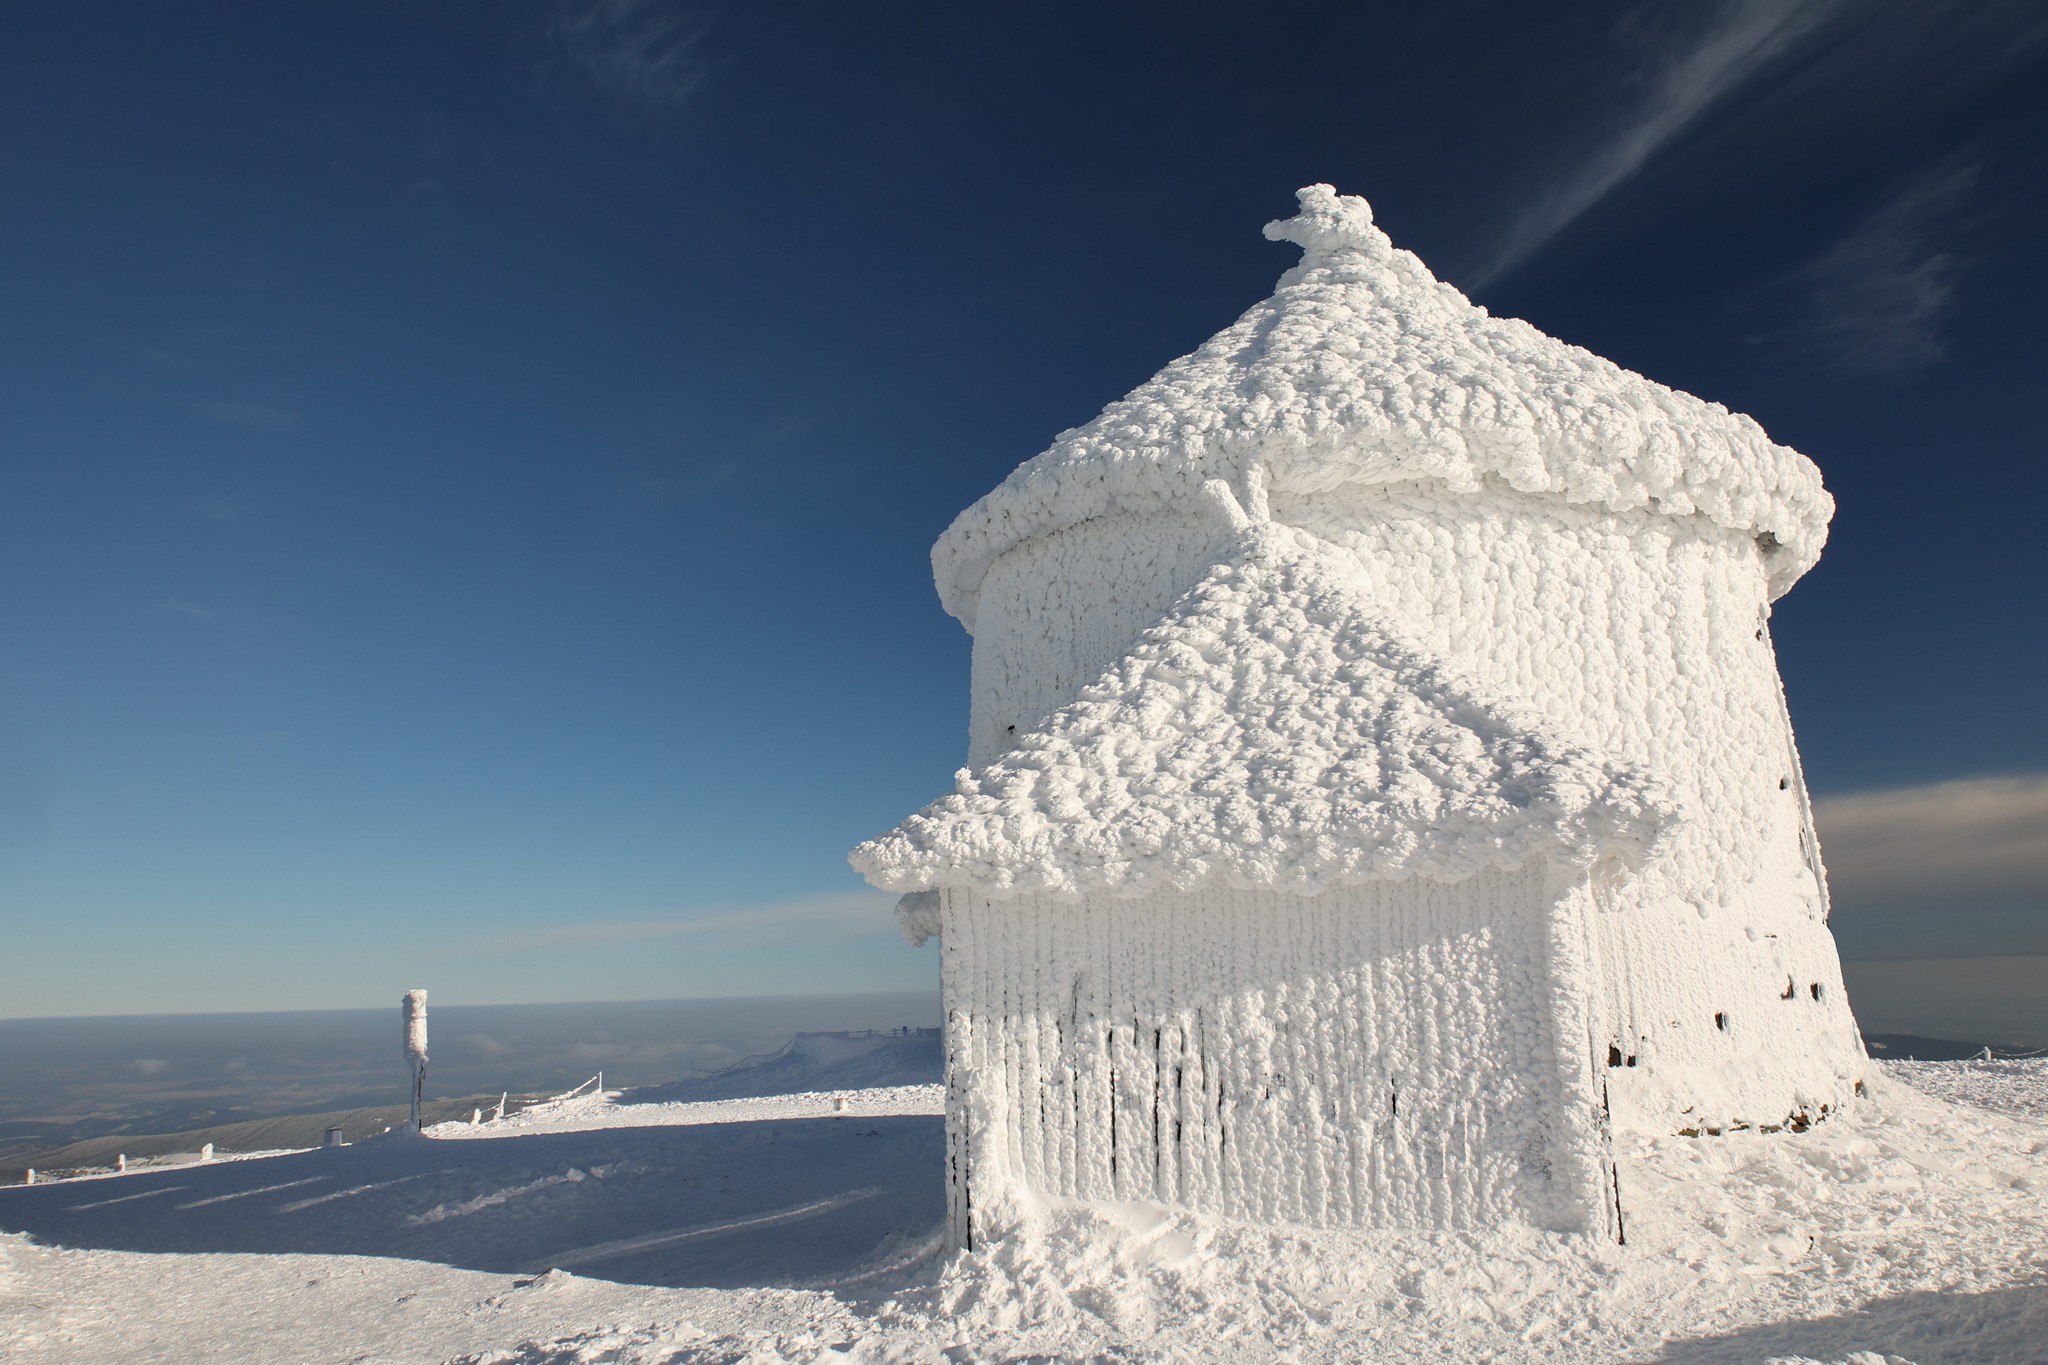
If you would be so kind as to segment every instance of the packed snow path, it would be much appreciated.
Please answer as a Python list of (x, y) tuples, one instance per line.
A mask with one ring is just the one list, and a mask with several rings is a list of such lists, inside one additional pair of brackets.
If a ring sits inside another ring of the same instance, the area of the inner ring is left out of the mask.
[(523, 1128), (455, 1129), (474, 1141), (415, 1140), (0, 1192), (0, 1359), (85, 1365), (193, 1359), (662, 1365), (797, 1362), (1150, 1361), (1499, 1362), (1503, 1365), (1757, 1365), (1769, 1361), (1864, 1365), (2041, 1365), (2048, 1349), (2048, 1061), (1886, 1065), (1871, 1098), (1805, 1133), (1631, 1140), (1622, 1153), (1630, 1245), (1621, 1249), (1527, 1230), (1406, 1236), (1276, 1232), (1129, 1203), (1090, 1211), (1048, 1207), (1030, 1234), (946, 1264), (933, 1253), (940, 1211), (938, 1154), (937, 1088), (829, 1094), (670, 1109), (671, 1125), (620, 1128), (666, 1106), (583, 1101), (524, 1117)]

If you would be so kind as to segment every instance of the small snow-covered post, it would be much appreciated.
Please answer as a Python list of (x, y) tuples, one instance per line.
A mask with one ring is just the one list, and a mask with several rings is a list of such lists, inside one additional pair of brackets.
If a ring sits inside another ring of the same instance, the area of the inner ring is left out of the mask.
[(213, 1160), (215, 1155), (214, 1143), (208, 1142), (201, 1146), (199, 1158), (202, 1162), (209, 1162)]
[(127, 1158), (124, 1152), (117, 1155), (117, 1161), (116, 1166), (117, 1172), (124, 1173), (127, 1171)]
[(414, 989), (406, 992), (402, 1000), (403, 1038), (404, 1052), (412, 1072), (412, 1089), (410, 1119), (411, 1130), (416, 1133), (422, 1131), (422, 1100), (427, 1061), (427, 1044), (426, 989)]
[(27, 1168), (25, 1176), (25, 1184), (33, 1186), (36, 1182), (36, 1172), (34, 1168)]

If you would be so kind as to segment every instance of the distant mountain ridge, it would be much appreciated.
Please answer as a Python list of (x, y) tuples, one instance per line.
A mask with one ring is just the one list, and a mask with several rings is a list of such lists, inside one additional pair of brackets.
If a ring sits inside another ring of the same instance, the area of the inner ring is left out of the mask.
[(799, 1033), (775, 1052), (749, 1057), (710, 1074), (623, 1091), (617, 1103), (634, 1104), (720, 1100), (802, 1093), (938, 1083), (943, 1079), (942, 1031), (936, 1027)]
[(2039, 1055), (2040, 1049), (1937, 1038), (1909, 1034), (1865, 1033), (1863, 1039), (1869, 1054), (1874, 1058), (1884, 1060), (1948, 1061), (1973, 1059), (1988, 1051), (1998, 1058), (2028, 1057)]

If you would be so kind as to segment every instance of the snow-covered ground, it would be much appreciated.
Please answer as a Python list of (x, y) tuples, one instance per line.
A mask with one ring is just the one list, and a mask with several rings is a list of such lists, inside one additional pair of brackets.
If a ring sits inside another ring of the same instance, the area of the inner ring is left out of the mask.
[(2035, 1057), (1972, 1060), (1879, 1062), (1886, 1073), (1929, 1095), (2023, 1117), (2048, 1118), (2048, 1059)]
[(921, 1115), (938, 1116), (943, 1114), (944, 1087), (938, 1083), (869, 1089), (813, 1092), (693, 1102), (634, 1102), (635, 1092), (584, 1095), (535, 1105), (497, 1121), (478, 1124), (444, 1123), (428, 1129), (427, 1136), (436, 1140), (492, 1139), (527, 1133), (558, 1133), (633, 1127), (678, 1127), (788, 1119)]
[(1260, 1230), (1143, 1206), (1044, 1209), (1033, 1229), (948, 1263), (934, 1242), (941, 1219), (939, 1090), (930, 1086), (670, 1105), (583, 1098), (478, 1127), (445, 1124), (426, 1137), (0, 1191), (0, 1359), (30, 1361), (906, 1362), (1179, 1360), (1653, 1362), (1681, 1365), (1778, 1360), (2036, 1365), (2048, 1355), (2048, 1062), (1891, 1063), (1868, 1099), (1807, 1133), (1629, 1140), (1622, 1153), (1625, 1248), (1522, 1230), (1406, 1236)]

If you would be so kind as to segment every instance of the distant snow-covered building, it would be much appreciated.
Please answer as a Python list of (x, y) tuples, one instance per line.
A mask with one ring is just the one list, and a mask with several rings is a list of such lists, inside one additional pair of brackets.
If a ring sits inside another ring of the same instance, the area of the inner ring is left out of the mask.
[(1317, 185), (1270, 235), (1305, 249), (1268, 301), (1029, 462), (958, 518), (932, 551), (941, 601), (975, 634), (970, 760), (952, 793), (852, 854), (859, 871), (904, 898), (905, 929), (943, 942), (953, 1236), (967, 1245), (1031, 1198), (1147, 1199), (1261, 1221), (1391, 1227), (1539, 1226), (1620, 1232), (1606, 1131), (1615, 1122), (1686, 1131), (1806, 1125), (1852, 1094), (1866, 1065), (1827, 928), (1825, 878), (1766, 627), (1770, 604), (1819, 556), (1832, 506), (1811, 463), (1737, 416), (1474, 306), (1374, 228), (1366, 203)]

